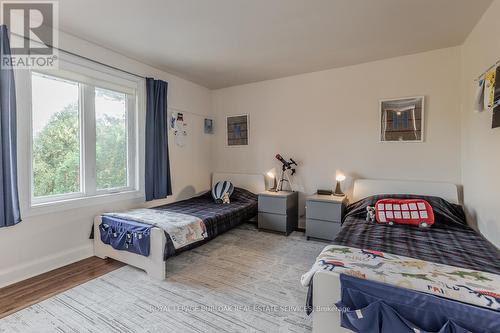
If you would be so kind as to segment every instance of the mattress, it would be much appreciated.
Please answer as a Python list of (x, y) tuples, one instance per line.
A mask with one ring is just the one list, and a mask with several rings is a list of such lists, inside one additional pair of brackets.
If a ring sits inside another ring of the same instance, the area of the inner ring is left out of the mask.
[[(210, 192), (185, 200), (151, 208), (152, 209), (190, 215), (198, 218), (202, 220), (206, 229), (207, 237), (200, 241), (190, 244), (179, 249), (175, 249), (171, 237), (166, 233), (166, 243), (164, 251), (164, 260), (184, 251), (197, 247), (214, 238), (218, 235), (242, 223), (246, 222), (253, 217), (257, 215), (257, 195), (241, 188), (235, 188), (231, 198), (231, 204), (216, 204), (213, 199)], [(118, 234), (124, 235), (124, 241), (120, 243), (120, 249), (147, 256), (149, 253), (149, 233), (150, 225), (136, 221), (110, 216), (105, 216), (103, 223), (114, 228), (114, 231), (119, 230)], [(126, 235), (132, 235), (136, 236), (139, 231), (141, 241), (134, 242), (134, 246), (128, 247), (126, 240)]]

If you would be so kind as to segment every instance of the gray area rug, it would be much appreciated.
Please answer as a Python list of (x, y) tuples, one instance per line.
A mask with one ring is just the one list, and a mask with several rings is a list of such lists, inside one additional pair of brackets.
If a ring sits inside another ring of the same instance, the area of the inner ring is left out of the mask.
[(187, 332), (310, 332), (312, 323), (304, 309), (307, 290), (300, 285), (300, 276), (307, 271), (326, 244), (313, 241), (306, 241), (303, 233), (295, 232), (287, 237), (280, 235), (257, 231), (251, 224), (245, 224), (222, 235), (202, 246), (169, 259), (167, 263), (167, 279), (163, 281), (152, 280), (141, 270), (126, 266), (13, 314), (0, 320), (0, 332)]

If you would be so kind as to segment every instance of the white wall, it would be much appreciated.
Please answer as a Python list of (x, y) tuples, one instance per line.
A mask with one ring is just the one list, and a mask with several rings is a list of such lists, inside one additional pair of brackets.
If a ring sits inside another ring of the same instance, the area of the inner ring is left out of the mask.
[[(299, 164), (296, 180), (300, 185), (299, 190), (311, 195), (317, 188), (333, 188), (336, 170), (340, 170), (352, 178), (404, 179), (445, 181), (459, 184), (461, 179), (460, 160), (460, 103), (457, 92), (459, 88), (460, 48), (455, 47), (358, 65), (232, 87), (214, 91), (212, 97), (212, 108), (216, 118), (216, 131), (212, 148), (214, 169), (223, 171), (264, 172), (281, 165), (273, 157), (278, 152), (287, 158), (292, 156)], [(379, 143), (379, 99), (425, 95), (425, 143)], [(249, 113), (250, 131), (250, 146), (234, 148), (225, 146), (225, 116)]]
[[(62, 212), (34, 216), (24, 217), (22, 222), (16, 226), (0, 229), (0, 287), (84, 258), (93, 255), (93, 247), (88, 238), (94, 216), (106, 210), (136, 207), (144, 204), (144, 199), (129, 199), (104, 204), (82, 207)], [(62, 33), (60, 39), (60, 48), (142, 75), (169, 81), (169, 106), (204, 115), (210, 113), (210, 90), (151, 67), (90, 43)], [(173, 188), (174, 195), (164, 202), (187, 197), (210, 187), (210, 136), (203, 134), (203, 117), (187, 113), (185, 117), (188, 124), (188, 135), (185, 147), (180, 148), (173, 144), (172, 132), (170, 135), (170, 151)], [(18, 165), (21, 170), (26, 163), (27, 153), (20, 153)], [(23, 193), (24, 186), (20, 186), (20, 197), (26, 197), (28, 193)], [(19, 142), (27, 138), (18, 138)], [(26, 179), (19, 179), (22, 184)], [(17, 95), (23, 95), (20, 90)]]
[(462, 163), (465, 206), (470, 220), (477, 223), (480, 231), (498, 247), (500, 247), (500, 220), (498, 208), (500, 196), (500, 128), (491, 130), (492, 112), (474, 113), (473, 108), (473, 101), (475, 89), (475, 78), (500, 58), (500, 1), (495, 0), (468, 37), (462, 47), (461, 75), (462, 119)]
[[(215, 117), (215, 136), (203, 135), (203, 117), (186, 114), (189, 134), (184, 148), (176, 147), (170, 134), (170, 148), (174, 195), (165, 202), (187, 197), (210, 187), (210, 170), (237, 172), (263, 173), (280, 165), (273, 158), (278, 152), (299, 162), (296, 180), (299, 190), (306, 194), (312, 193), (318, 188), (332, 188), (337, 169), (349, 177), (344, 190), (351, 191), (349, 181), (356, 177), (447, 181), (464, 185), (466, 208), (472, 220), (478, 222), (480, 230), (498, 246), (500, 242), (500, 228), (494, 204), (500, 199), (499, 154), (500, 130), (491, 130), (491, 113), (476, 114), (472, 113), (473, 79), (500, 57), (500, 23), (496, 19), (500, 10), (500, 0), (495, 1), (462, 47), (450, 48), (363, 64), (222, 89), (211, 92), (205, 88), (77, 38), (61, 34), (61, 47), (96, 60), (143, 75), (169, 81), (169, 106), (204, 115), (213, 113)], [(124, 209), (144, 204), (143, 200), (130, 199), (104, 205), (88, 206), (63, 212), (27, 217), (17, 226), (0, 229), (0, 287), (92, 255), (92, 244), (87, 238), (94, 215), (109, 209)], [(378, 143), (379, 118), (378, 105), (380, 99), (425, 94), (425, 142), (412, 144)], [(250, 145), (246, 147), (227, 147), (225, 143), (225, 116), (245, 113), (250, 114)]]

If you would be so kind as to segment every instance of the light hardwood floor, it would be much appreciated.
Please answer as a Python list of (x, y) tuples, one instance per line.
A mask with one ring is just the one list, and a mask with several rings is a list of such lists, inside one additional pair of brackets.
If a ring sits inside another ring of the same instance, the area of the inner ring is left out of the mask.
[(130, 266), (125, 266), (0, 319), (0, 333), (23, 332), (29, 333), (50, 332), (86, 333), (152, 333), (161, 332), (184, 333), (245, 333), (249, 332), (270, 333), (279, 332), (310, 333), (312, 321), (305, 311), (307, 289), (300, 285), (300, 276), (309, 270), (325, 244), (314, 241), (306, 241), (304, 233), (294, 232), (287, 237), (271, 233), (258, 232), (254, 225), (244, 224), (229, 231), (201, 246), (167, 259), (167, 278), (163, 280), (152, 279), (143, 271)]
[(125, 265), (112, 259), (105, 260), (95, 257), (91, 257), (77, 262), (14, 284), (0, 289), (0, 318), (1, 318), (44, 300), (81, 284), (101, 276)]

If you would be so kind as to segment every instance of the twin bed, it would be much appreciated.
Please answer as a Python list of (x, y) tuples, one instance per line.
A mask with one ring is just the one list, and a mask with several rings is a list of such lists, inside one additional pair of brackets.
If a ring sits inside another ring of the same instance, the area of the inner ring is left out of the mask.
[[(468, 226), (458, 198), (456, 185), (443, 183), (363, 180), (355, 181), (352, 203), (347, 209), (342, 228), (332, 245), (326, 248), (318, 258), (318, 262), (303, 278), (303, 285), (309, 285), (307, 304), (313, 316), (313, 332), (352, 332), (345, 327), (362, 332), (500, 332), (500, 301), (498, 293), (500, 288), (500, 253), (497, 248)], [(388, 197), (411, 198), (416, 197), (427, 199), (433, 208), (436, 220), (434, 225), (427, 229), (404, 225), (380, 225), (366, 221), (366, 206), (373, 206), (378, 199)], [(343, 315), (334, 308), (335, 304), (346, 310)]]
[[(313, 317), (313, 332), (411, 332), (427, 332), (422, 326), (434, 332), (466, 332), (477, 328), (481, 332), (500, 332), (500, 251), (468, 226), (458, 198), (457, 187), (451, 183), (356, 180), (351, 204), (347, 209), (342, 228), (332, 245), (327, 246), (309, 272), (303, 275), (302, 284), (308, 287), (307, 308)], [(166, 259), (178, 253), (196, 247), (255, 216), (257, 212), (257, 193), (266, 190), (263, 175), (214, 173), (212, 184), (222, 180), (230, 180), (236, 188), (229, 205), (215, 204), (210, 193), (186, 200), (153, 208), (154, 213), (164, 216), (186, 216), (199, 222), (204, 229), (182, 235), (170, 234), (160, 227), (118, 215), (109, 214), (96, 217), (94, 223), (94, 246), (96, 256), (113, 258), (144, 270), (153, 278), (164, 279), (166, 275)], [(431, 228), (425, 229), (404, 225), (380, 225), (366, 221), (366, 207), (374, 205), (377, 200), (385, 197), (410, 198), (423, 198), (433, 206), (436, 222)], [(179, 248), (178, 238), (184, 239), (186, 245)], [(349, 310), (341, 314), (334, 306)]]
[(230, 204), (216, 204), (209, 192), (193, 198), (141, 211), (148, 211), (163, 218), (176, 217), (190, 218), (200, 221), (203, 229), (203, 237), (197, 237), (192, 235), (196, 231), (175, 235), (179, 238), (184, 236), (184, 246), (177, 248), (175, 243), (176, 239), (173, 234), (169, 234), (161, 227), (146, 223), (139, 214), (129, 218), (124, 214), (105, 214), (94, 217), (94, 251), (96, 256), (102, 258), (109, 257), (136, 267), (145, 270), (149, 276), (158, 279), (166, 279), (166, 262), (168, 258), (181, 252), (197, 247), (214, 238), (218, 235), (238, 225), (247, 221), (257, 215), (257, 193), (265, 191), (265, 180), (263, 175), (226, 173), (214, 173), (212, 177), (212, 185), (219, 181), (230, 180), (235, 187)]

